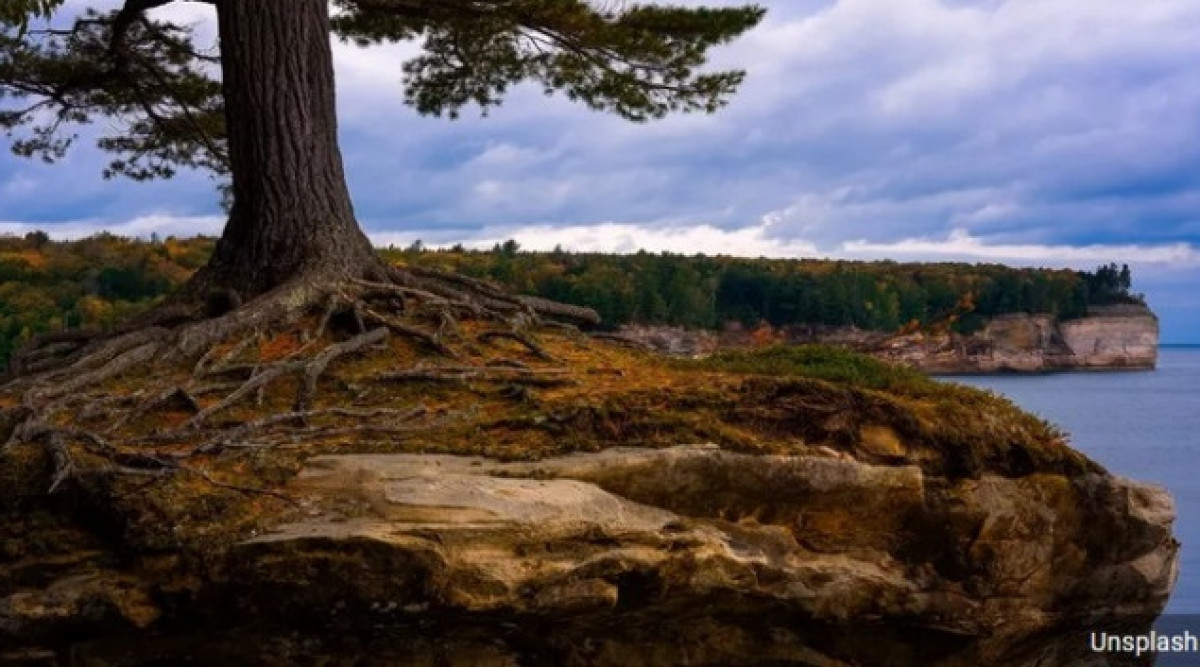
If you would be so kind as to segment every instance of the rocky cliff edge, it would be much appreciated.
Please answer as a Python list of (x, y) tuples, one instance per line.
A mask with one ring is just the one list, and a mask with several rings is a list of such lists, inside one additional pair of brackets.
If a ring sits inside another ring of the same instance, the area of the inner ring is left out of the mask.
[[(877, 466), (844, 457), (746, 455), (699, 444), (658, 450), (621, 448), (520, 463), (451, 455), (332, 455), (310, 459), (289, 489), (304, 509), (301, 516), (236, 545), (225, 555), (226, 580), (207, 596), (221, 599), (237, 630), (221, 639), (197, 636), (160, 645), (144, 640), (139, 658), (198, 654), (238, 664), (299, 664), (349, 654), (387, 664), (467, 666), (504, 665), (988, 665), (1097, 664), (1085, 641), (1093, 628), (1144, 627), (1165, 603), (1175, 578), (1177, 545), (1171, 536), (1173, 504), (1164, 491), (1101, 474), (951, 479), (927, 475), (915, 465)], [(0, 631), (48, 638), (89, 616), (125, 616), (128, 624), (149, 623), (132, 581), (124, 590), (97, 582), (95, 572), (39, 591), (22, 591), (0, 601)], [(311, 627), (316, 621), (323, 639), (306, 644), (280, 628)], [(92, 646), (92, 658), (130, 649)], [(254, 647), (233, 638), (257, 627)]]
[[(676, 361), (563, 333), (544, 333), (535, 352), (514, 344), (498, 353), (463, 343), (454, 361), (437, 360), (373, 385), (381, 366), (411, 365), (416, 346), (400, 340), (339, 367), (307, 422), (290, 415), (267, 421), (261, 411), (291, 404), (287, 387), (230, 409), (199, 449), (177, 440), (189, 406), (179, 401), (156, 404), (120, 429), (102, 412), (66, 414), (87, 428), (109, 425), (111, 446), (130, 462), (178, 457), (177, 474), (127, 474), (107, 466), (82, 445), (70, 451), (77, 474), (50, 497), (44, 491), (55, 462), (36, 446), (14, 445), (0, 459), (0, 662), (31, 665), (365, 665), (619, 667), (692, 665), (965, 666), (1100, 665), (1086, 643), (1091, 629), (1145, 630), (1163, 608), (1178, 570), (1172, 501), (1163, 490), (1114, 477), (1066, 445), (1060, 432), (1002, 399), (846, 353), (833, 365), (844, 381), (814, 378), (830, 361), (772, 352), (770, 375)], [(399, 424), (379, 421), (413, 404)], [(0, 437), (15, 410), (0, 408)], [(121, 382), (109, 391), (136, 391), (137, 382)], [(164, 362), (161, 373), (189, 374)]]
[(681, 356), (703, 356), (721, 349), (735, 349), (767, 344), (836, 344), (933, 374), (962, 374), (1012, 372), (1043, 372), (1069, 370), (1146, 370), (1156, 368), (1160, 327), (1156, 315), (1142, 304), (1093, 307), (1085, 317), (1061, 321), (1048, 314), (1006, 314), (990, 319), (983, 329), (971, 335), (923, 332), (895, 334), (835, 326), (809, 325), (790, 325), (778, 328), (762, 327), (753, 330), (731, 325), (721, 333), (662, 326), (630, 325), (620, 327), (619, 334), (666, 354)]
[[(254, 613), (308, 614), (314, 605), (400, 627), (432, 622), (451, 635), (477, 637), (445, 653), (448, 664), (527, 664), (532, 654), (556, 665), (814, 664), (945, 665), (1065, 664), (1089, 658), (1085, 630), (1143, 615), (1165, 603), (1176, 574), (1176, 545), (1170, 534), (1173, 504), (1162, 490), (1102, 475), (1013, 479), (991, 475), (955, 482), (925, 475), (917, 466), (875, 466), (840, 457), (743, 455), (700, 444), (660, 450), (616, 449), (518, 464), (455, 456), (388, 455), (328, 456), (311, 460), (296, 482), (312, 515), (241, 544), (232, 555)], [(513, 624), (485, 641), (476, 632), (499, 614)]]

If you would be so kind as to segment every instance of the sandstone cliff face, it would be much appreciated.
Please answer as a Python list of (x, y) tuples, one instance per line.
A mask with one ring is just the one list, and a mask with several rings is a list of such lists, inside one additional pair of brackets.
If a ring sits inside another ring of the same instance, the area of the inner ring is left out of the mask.
[(843, 455), (746, 455), (700, 444), (664, 449), (621, 448), (525, 463), (447, 455), (335, 455), (312, 458), (289, 488), (302, 507), (294, 519), (227, 551), (221, 579), (190, 594), (221, 618), (131, 639), (127, 629), (153, 623), (155, 606), (136, 585), (100, 571), (69, 577), (42, 589), (23, 590), (0, 600), (0, 636), (66, 638), (79, 623), (108, 623), (114, 634), (73, 649), (91, 664), (262, 664), (395, 664), (449, 667), (660, 667), (680, 665), (1105, 666), (1088, 648), (1089, 630), (1142, 631), (1165, 604), (1177, 574), (1177, 543), (1170, 534), (1175, 508), (1164, 490), (1097, 473), (946, 479), (909, 464), (871, 465)]
[(1099, 474), (951, 480), (929, 476), (915, 465), (876, 466), (844, 457), (743, 455), (701, 445), (658, 450), (616, 449), (524, 463), (445, 455), (344, 455), (313, 458), (293, 486), (308, 515), (241, 544), (229, 555), (230, 581), (247, 624), (270, 619), (310, 619), (322, 609), (331, 624), (388, 629), (370, 649), (321, 645), (289, 654), (296, 662), (339, 651), (368, 651), (384, 663), (445, 666), (526, 665), (645, 667), (673, 665), (1091, 665), (1086, 629), (1146, 622), (1164, 606), (1176, 575), (1177, 544), (1172, 537), (1173, 504), (1163, 490)]
[(964, 337), (955, 336), (895, 338), (871, 350), (879, 356), (932, 373), (1038, 372), (1064, 370), (1113, 369), (1153, 369), (1157, 362), (1158, 320), (1146, 307), (1130, 305), (1093, 308), (1085, 318), (1057, 321), (1047, 315), (1014, 314), (995, 318), (979, 333)]
[(1060, 323), (1059, 327), (1065, 344), (1072, 352), (1077, 364), (1081, 367), (1116, 367), (1153, 368), (1157, 362), (1158, 328), (1157, 318), (1147, 309), (1139, 309), (1135, 307), (1110, 307), (1105, 309), (1096, 309), (1089, 317)]
[(619, 333), (664, 353), (681, 356), (704, 356), (720, 349), (776, 343), (788, 344), (815, 343), (841, 345), (933, 374), (956, 374), (1011, 372), (1040, 372), (1082, 369), (1153, 369), (1157, 364), (1158, 320), (1147, 307), (1135, 305), (1094, 307), (1085, 318), (1061, 321), (1044, 314), (1012, 314), (995, 317), (980, 331), (971, 335), (917, 333), (894, 335), (845, 327), (802, 325), (747, 331), (733, 326), (719, 333), (672, 327), (633, 325), (621, 327)]

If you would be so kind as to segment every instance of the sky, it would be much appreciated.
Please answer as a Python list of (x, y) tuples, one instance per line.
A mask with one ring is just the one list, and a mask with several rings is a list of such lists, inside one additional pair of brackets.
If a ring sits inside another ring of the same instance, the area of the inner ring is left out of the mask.
[[(646, 250), (753, 256), (996, 262), (1026, 266), (1092, 268), (1104, 262), (1129, 263), (1135, 286), (1160, 316), (1163, 343), (1200, 342), (1200, 67), (1200, 0), (842, 0), (765, 0), (768, 15), (760, 26), (712, 55), (714, 68), (745, 68), (747, 80), (729, 106), (714, 115), (684, 115), (636, 125), (521, 86), (485, 118), (470, 109), (458, 121), (418, 116), (402, 102), (401, 64), (419, 48), (414, 43), (368, 49), (334, 43), (342, 149), (358, 219), (376, 243), (487, 246), (513, 237), (525, 248), (621, 252)], [(79, 148), (54, 167), (0, 153), (0, 234), (44, 229), (57, 238), (80, 237), (103, 229), (128, 236), (218, 234), (223, 223), (217, 192), (206, 175), (194, 173), (156, 184), (101, 180), (106, 156), (88, 146), (86, 132)], [(154, 11), (156, 16), (194, 24), (211, 45), (212, 13), (208, 4), (176, 3)], [(678, 4), (737, 4), (726, 0), (681, 0)], [(112, 7), (110, 0), (68, 5)]]

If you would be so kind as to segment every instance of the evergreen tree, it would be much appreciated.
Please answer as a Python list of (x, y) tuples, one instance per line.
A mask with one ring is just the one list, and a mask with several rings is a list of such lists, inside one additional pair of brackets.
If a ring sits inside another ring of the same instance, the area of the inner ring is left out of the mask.
[(420, 39), (424, 51), (403, 65), (406, 102), (423, 114), (455, 116), (469, 103), (485, 109), (499, 104), (508, 88), (527, 79), (595, 109), (643, 122), (676, 111), (712, 112), (724, 104), (743, 79), (742, 71), (704, 71), (707, 51), (753, 27), (765, 13), (760, 7), (689, 8), (654, 4), (618, 4), (571, 0), (335, 0), (333, 10), (327, 0), (212, 0), (220, 37), (219, 56), (195, 48), (191, 29), (150, 18), (145, 12), (174, 0), (128, 0), (114, 13), (90, 12), (44, 30), (41, 19), (54, 20), (65, 0), (5, 0), (0, 13), (0, 95), (10, 100), (0, 119), (4, 129), (29, 128), (12, 146), (18, 154), (56, 160), (70, 148), (72, 126), (103, 119), (118, 125), (119, 132), (100, 139), (99, 146), (115, 155), (105, 174), (143, 179), (172, 176), (178, 168), (195, 167), (228, 176), (232, 203), (227, 224), (213, 255), (175, 302), (193, 304), (214, 293), (237, 292), (236, 303), (282, 287), (388, 276), (354, 218), (337, 140), (330, 33), (362, 47)]

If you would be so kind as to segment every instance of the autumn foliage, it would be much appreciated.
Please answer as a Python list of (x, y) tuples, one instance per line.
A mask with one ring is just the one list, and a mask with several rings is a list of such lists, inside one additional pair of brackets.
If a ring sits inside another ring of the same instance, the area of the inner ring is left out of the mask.
[[(608, 328), (630, 322), (716, 328), (735, 323), (760, 331), (759, 343), (770, 345), (772, 327), (800, 323), (842, 325), (885, 331), (912, 331), (925, 328), (949, 328), (967, 333), (994, 315), (1009, 312), (1044, 312), (1067, 318), (1083, 315), (1090, 304), (1135, 300), (1127, 267), (1102, 266), (1093, 272), (1012, 268), (999, 265), (927, 264), (738, 258), (641, 253), (626, 255), (523, 252), (514, 241), (483, 251), (426, 249), (418, 243), (405, 249), (387, 248), (382, 253), (392, 263), (451, 270), (501, 283), (514, 291), (595, 308)], [(7, 360), (15, 348), (37, 332), (86, 327), (105, 329), (153, 305), (184, 282), (209, 256), (215, 242), (210, 238), (130, 240), (105, 233), (77, 241), (56, 242), (37, 231), (21, 237), (0, 237), (0, 364)]]

